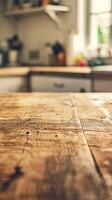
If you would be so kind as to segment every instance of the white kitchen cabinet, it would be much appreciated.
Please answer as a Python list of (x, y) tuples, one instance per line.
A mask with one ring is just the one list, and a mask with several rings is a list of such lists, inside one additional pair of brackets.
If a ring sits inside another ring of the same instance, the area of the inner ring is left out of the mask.
[(27, 91), (27, 81), (26, 77), (0, 77), (0, 92), (23, 92)]
[(98, 79), (94, 80), (94, 92), (112, 92), (112, 80), (96, 80)]
[(109, 66), (102, 66), (93, 68), (92, 70), (93, 74), (92, 72), (93, 90), (95, 92), (112, 92), (112, 67), (111, 65)]
[(90, 79), (79, 78), (59, 77), (46, 76), (32, 75), (31, 78), (31, 90), (34, 92), (82, 92), (80, 91), (90, 92), (91, 90), (91, 83)]

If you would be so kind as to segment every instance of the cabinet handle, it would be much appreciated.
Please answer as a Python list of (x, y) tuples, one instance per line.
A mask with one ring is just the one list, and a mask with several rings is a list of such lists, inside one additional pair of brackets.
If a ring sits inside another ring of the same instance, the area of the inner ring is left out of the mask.
[(82, 88), (80, 90), (81, 93), (85, 93), (86, 91), (86, 89)]
[(54, 83), (54, 87), (60, 89), (64, 88), (64, 84), (62, 83)]

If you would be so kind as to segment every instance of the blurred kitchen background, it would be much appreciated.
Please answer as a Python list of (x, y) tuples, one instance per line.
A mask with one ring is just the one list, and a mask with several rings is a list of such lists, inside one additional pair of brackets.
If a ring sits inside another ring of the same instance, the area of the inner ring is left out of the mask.
[(112, 92), (112, 0), (0, 0), (0, 92)]

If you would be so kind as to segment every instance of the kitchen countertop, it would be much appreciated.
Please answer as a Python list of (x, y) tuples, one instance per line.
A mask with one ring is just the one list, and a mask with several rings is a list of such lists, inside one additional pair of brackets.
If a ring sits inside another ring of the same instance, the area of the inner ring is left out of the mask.
[(25, 76), (29, 74), (30, 72), (30, 68), (28, 67), (9, 67), (5, 68), (1, 68), (0, 71), (0, 77), (9, 76), (7, 77), (14, 76)]
[(92, 71), (91, 70), (89, 67), (31, 67), (31, 72), (36, 73), (40, 72), (44, 72), (59, 73), (79, 73), (88, 74)]
[(111, 73), (112, 75), (112, 66), (110, 65), (108, 66), (101, 66), (97, 67), (99, 66), (93, 68), (93, 70), (92, 68), (93, 73), (99, 73), (100, 74), (101, 73), (108, 74), (106, 73), (110, 74)]
[(0, 74), (1, 78), (3, 76), (7, 76), (22, 75), (27, 75), (29, 73), (37, 74), (38, 73), (47, 74), (45, 73), (56, 74), (79, 74), (77, 73), (82, 74), (90, 74), (91, 70), (89, 67), (11, 67), (13, 68), (9, 67), (11, 68), (1, 68), (0, 70)]
[(96, 75), (112, 75), (112, 66), (103, 66), (91, 68), (89, 67), (53, 67), (55, 66), (51, 67), (24, 67), (20, 66), (22, 67), (13, 67), (1, 68), (0, 71), (0, 77), (7, 76), (23, 76), (31, 74), (45, 74), (60, 75), (60, 74), (65, 76), (68, 75), (74, 76), (75, 74), (76, 76), (79, 75), (87, 76), (89, 77), (92, 73)]
[(69, 93), (61, 94), (27, 93), (25, 94), (0, 94), (0, 199), (15, 200), (15, 199), (28, 200), (75, 200), (112, 200), (112, 117), (112, 94), (67, 94)]
[(104, 66), (94, 67), (92, 70), (92, 78), (95, 80), (93, 81), (98, 80), (103, 80), (104, 82), (104, 80), (108, 81), (112, 81), (112, 65), (107, 65), (109, 66)]

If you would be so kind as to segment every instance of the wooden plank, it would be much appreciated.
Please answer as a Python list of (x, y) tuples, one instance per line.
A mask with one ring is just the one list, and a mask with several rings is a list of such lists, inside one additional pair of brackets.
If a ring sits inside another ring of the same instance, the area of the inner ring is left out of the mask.
[[(83, 96), (79, 94), (75, 95), (72, 95), (73, 102), (74, 101), (75, 101), (76, 107), (79, 114), (80, 119), (83, 129), (83, 130), (87, 131), (92, 130), (90, 131), (95, 131), (108, 132), (112, 130), (112, 117), (111, 119), (112, 113), (112, 103), (111, 105), (112, 99), (112, 94), (98, 94), (92, 93), (94, 94), (87, 94), (83, 95)], [(75, 96), (75, 99), (74, 98)]]
[[(28, 200), (62, 200), (101, 200), (108, 199), (103, 181), (96, 169), (96, 167), (87, 143), (86, 138), (81, 127), (76, 108), (71, 99), (71, 95), (67, 94), (7, 94), (1, 95), (0, 93), (0, 200), (11, 200), (15, 199)], [(69, 125), (65, 124), (72, 121)]]
[(14, 120), (15, 117), (17, 123), (25, 124), (25, 123), (38, 124), (37, 129), (39, 125), (44, 127), (44, 128), (49, 125), (50, 126), (53, 122), (53, 126), (54, 126), (58, 125), (58, 129), (61, 128), (66, 128), (71, 126), (71, 128), (76, 129), (81, 129), (77, 115), (75, 109), (69, 100), (69, 98), (68, 94), (62, 95), (63, 94), (58, 95), (54, 94), (51, 95), (47, 94), (46, 95), (42, 94), (25, 94), (21, 99), (21, 95), (17, 94), (7, 96), (7, 94), (4, 94), (5, 99), (1, 94), (0, 97), (0, 118), (3, 119), (10, 119)]
[(91, 94), (83, 95), (77, 94), (76, 96), (72, 95), (72, 97), (73, 101), (76, 106), (81, 125), (84, 133), (86, 137), (87, 141), (94, 160), (96, 164), (96, 167), (104, 181), (109, 194), (109, 199), (112, 199), (112, 148), (112, 120), (111, 116), (112, 110), (112, 94)]
[(87, 132), (85, 133), (87, 138), (88, 143), (95, 159), (99, 168), (100, 171), (104, 179), (109, 191), (110, 195), (110, 199), (112, 199), (112, 133), (110, 134), (105, 133), (103, 132), (99, 134), (99, 132), (94, 132), (90, 131), (92, 132)]
[[(30, 131), (28, 138), (25, 132), (19, 129), (20, 133), (9, 133), (7, 138), (6, 132), (2, 134), (0, 139), (2, 144), (0, 147), (0, 154), (2, 154), (0, 162), (0, 166), (2, 166), (2, 172), (0, 186), (1, 184), (1, 191), (0, 196), (4, 199), (7, 193), (10, 199), (50, 199), (74, 199), (74, 195), (78, 199), (82, 199), (86, 187), (88, 187), (87, 193), (84, 195), (86, 199), (103, 199), (103, 191), (100, 182), (99, 178), (96, 174), (85, 139), (83, 134), (76, 132), (74, 135), (74, 132), (63, 132), (51, 130), (49, 131), (38, 131), (38, 133)], [(12, 176), (14, 176), (13, 180), (10, 180)], [(18, 173), (16, 171), (18, 167)], [(16, 193), (13, 192), (16, 190)]]

